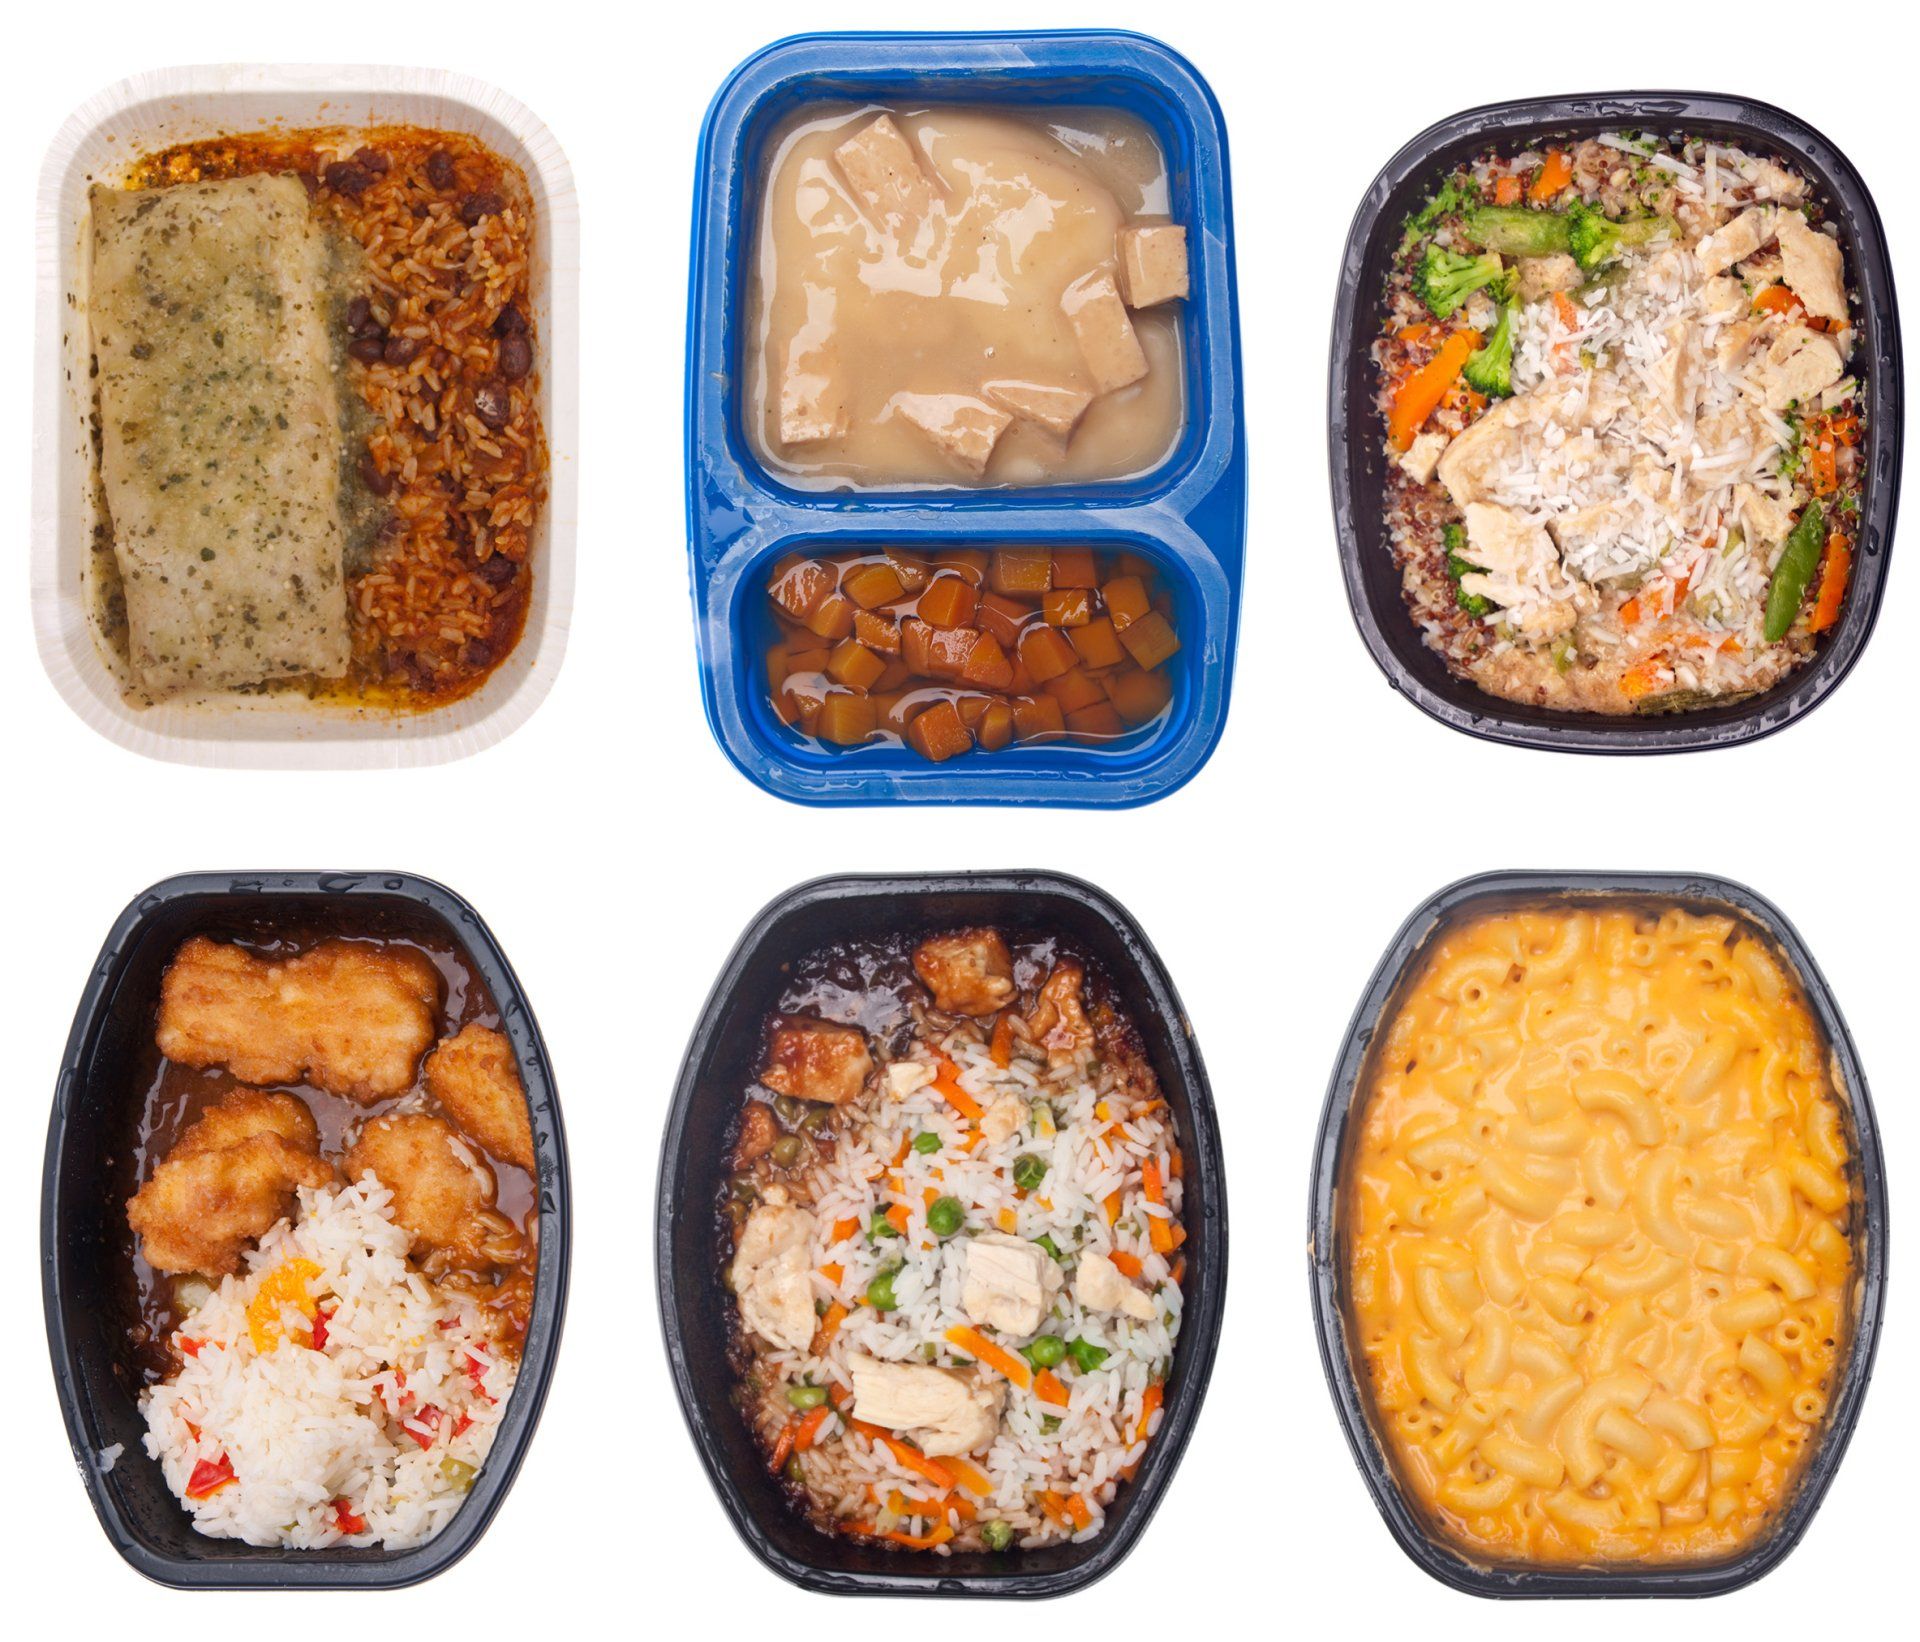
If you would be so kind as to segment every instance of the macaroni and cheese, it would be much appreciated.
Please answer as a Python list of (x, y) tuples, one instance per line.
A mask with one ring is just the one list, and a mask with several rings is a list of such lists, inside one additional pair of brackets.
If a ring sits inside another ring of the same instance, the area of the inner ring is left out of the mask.
[(1465, 1554), (1498, 1563), (1714, 1562), (1736, 1555), (1768, 1529), (1814, 1445), (1844, 1357), (1855, 1230), (1846, 1130), (1824, 1040), (1791, 973), (1757, 930), (1733, 916), (1577, 903), (1486, 916), (1439, 932), (1377, 1047), (1360, 1097), (1345, 1213), (1348, 1308), (1377, 1429), (1405, 1492)]

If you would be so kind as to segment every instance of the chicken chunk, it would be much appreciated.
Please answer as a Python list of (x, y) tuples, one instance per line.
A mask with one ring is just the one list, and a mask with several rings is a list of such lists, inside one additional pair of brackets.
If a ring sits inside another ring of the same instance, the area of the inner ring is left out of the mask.
[(1063, 1284), (1059, 1268), (1040, 1245), (1000, 1233), (984, 1233), (968, 1240), (963, 1251), (962, 1307), (973, 1323), (989, 1326), (1009, 1336), (1025, 1336), (1036, 1332)]
[(905, 1060), (892, 1062), (886, 1066), (884, 1075), (887, 1094), (895, 1101), (904, 1101), (920, 1089), (935, 1081), (937, 1074), (934, 1068), (921, 1061)]
[(1012, 957), (1002, 936), (993, 929), (975, 928), (928, 938), (915, 949), (912, 962), (917, 975), (933, 994), (935, 1008), (947, 1013), (980, 1016), (990, 1015), (1011, 1002), (1015, 992)]
[(1724, 273), (1726, 269), (1751, 256), (1773, 238), (1779, 213), (1771, 206), (1756, 206), (1747, 210), (1699, 242), (1694, 251), (1702, 276), (1710, 277)]
[(915, 148), (889, 116), (883, 114), (835, 149), (833, 157), (852, 196), (876, 225), (908, 236), (933, 207), (933, 187), (921, 165)]
[(746, 1103), (730, 1166), (736, 1172), (746, 1169), (761, 1157), (768, 1154), (780, 1133), (772, 1108), (763, 1101), (751, 1100)]
[(1576, 289), (1583, 283), (1585, 276), (1574, 257), (1564, 252), (1545, 256), (1521, 258), (1517, 264), (1517, 293), (1522, 302), (1532, 302), (1551, 295)]
[(1110, 1258), (1094, 1250), (1086, 1250), (1079, 1258), (1075, 1278), (1075, 1295), (1080, 1304), (1089, 1310), (1123, 1315), (1142, 1322), (1152, 1322), (1157, 1314), (1152, 1297), (1128, 1280)]
[(128, 1204), (128, 1222), (141, 1241), (143, 1255), (154, 1270), (224, 1275), (239, 1270), (244, 1249), (292, 1211), (296, 1186), (316, 1188), (332, 1183), (333, 1168), (317, 1155), (317, 1135), (310, 1111), (292, 1095), (236, 1090), (190, 1127)]
[(420, 1057), (432, 1043), (441, 981), (426, 957), (409, 950), (330, 940), (292, 957), (263, 958), (232, 945), (196, 936), (181, 945), (163, 979), (156, 1039), (162, 1054), (176, 1063), (194, 1067), (224, 1066), (242, 1083), (279, 1084), (306, 1080), (325, 1091), (367, 1104), (404, 1093), (412, 1086)]
[(344, 1173), (356, 1183), (370, 1173), (393, 1195), (393, 1220), (410, 1234), (412, 1252), (430, 1271), (511, 1264), (524, 1252), (518, 1229), (494, 1209), (495, 1181), (491, 1169), (453, 1127), (440, 1118), (422, 1113), (393, 1113), (368, 1123), (343, 1161)]
[(860, 1029), (805, 1016), (777, 1016), (768, 1039), (766, 1060), (759, 1077), (760, 1083), (776, 1093), (825, 1104), (842, 1105), (859, 1098), (873, 1064), (865, 1035)]
[(1085, 977), (1082, 965), (1073, 959), (1060, 960), (1041, 987), (1040, 998), (1027, 1020), (1030, 1035), (1046, 1048), (1050, 1066), (1057, 1067), (1072, 1064), (1094, 1050), (1094, 1034), (1084, 1008), (1083, 993)]
[(954, 1370), (925, 1365), (887, 1362), (863, 1353), (851, 1353), (848, 1362), (854, 1389), (853, 1416), (861, 1420), (914, 1435), (928, 1455), (964, 1455), (988, 1446), (998, 1431), (1006, 1397), (1006, 1386)]
[(1814, 317), (1843, 321), (1848, 317), (1842, 251), (1835, 239), (1810, 227), (1799, 213), (1782, 215), (1778, 233), (1786, 284)]
[(1009, 379), (987, 381), (981, 389), (985, 398), (1016, 419), (1040, 427), (1058, 441), (1069, 441), (1092, 401), (1093, 395), (1073, 387)]
[(496, 1158), (532, 1172), (536, 1167), (529, 1109), (510, 1040), (500, 1032), (472, 1022), (429, 1054), (425, 1068), (426, 1086), (456, 1126)]
[(1011, 413), (966, 394), (900, 392), (891, 399), (890, 408), (925, 435), (952, 463), (975, 479), (983, 477), (999, 440), (1014, 419)]
[(1767, 352), (1770, 370), (1765, 399), (1769, 408), (1779, 412), (1793, 405), (1809, 403), (1826, 388), (1840, 380), (1844, 373), (1844, 361), (1839, 349), (1829, 337), (1804, 326), (1791, 326), (1775, 340)]
[(744, 1225), (730, 1273), (744, 1326), (776, 1346), (796, 1351), (808, 1349), (817, 1326), (810, 1279), (810, 1249), (816, 1225), (811, 1213), (772, 1196), (755, 1207)]
[(998, 1145), (1026, 1129), (1031, 1117), (1029, 1105), (1017, 1094), (1009, 1092), (998, 1097), (984, 1111), (979, 1121), (980, 1132), (987, 1144)]
[(1398, 465), (1415, 483), (1424, 485), (1431, 480), (1448, 443), (1448, 435), (1437, 430), (1429, 430), (1416, 437), (1398, 460)]
[(1097, 272), (1078, 279), (1063, 295), (1060, 304), (1078, 343), (1084, 364), (1100, 393), (1115, 392), (1145, 378), (1150, 366), (1111, 273)]

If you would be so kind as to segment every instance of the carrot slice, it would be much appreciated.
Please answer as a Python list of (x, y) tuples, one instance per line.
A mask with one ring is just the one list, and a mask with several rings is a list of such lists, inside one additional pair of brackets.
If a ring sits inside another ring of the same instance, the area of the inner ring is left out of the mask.
[(831, 1262), (819, 1268), (820, 1274), (836, 1287), (844, 1280), (844, 1266), (838, 1262)]
[(903, 1237), (908, 1234), (910, 1219), (909, 1211), (905, 1205), (900, 1203), (892, 1203), (885, 1212), (885, 1219)]
[(1115, 1191), (1107, 1196), (1102, 1205), (1107, 1223), (1110, 1227), (1117, 1221), (1123, 1205), (1123, 1199), (1121, 1191)]
[(1070, 1404), (1070, 1395), (1062, 1381), (1050, 1370), (1041, 1370), (1034, 1379), (1033, 1388), (1037, 1399), (1054, 1406), (1064, 1408)]
[(946, 1468), (890, 1433), (882, 1433), (881, 1440), (900, 1464), (933, 1483), (944, 1492), (951, 1490), (954, 1485), (954, 1476)]
[(824, 1403), (809, 1411), (800, 1421), (794, 1432), (793, 1448), (795, 1452), (803, 1452), (813, 1445), (825, 1423), (836, 1416), (836, 1412), (829, 1403)]
[(771, 1457), (771, 1469), (777, 1471), (783, 1467), (793, 1451), (797, 1436), (797, 1421), (789, 1420), (782, 1428), (776, 1440)]
[(1405, 450), (1456, 381), (1468, 358), (1480, 347), (1482, 339), (1478, 331), (1462, 330), (1451, 333), (1432, 359), (1408, 375), (1397, 388), (1389, 413), (1390, 439), (1396, 449)]
[(1063, 1528), (1071, 1526), (1072, 1519), (1066, 1500), (1056, 1491), (1050, 1489), (1042, 1491), (1039, 1497), (1044, 1512), (1050, 1519)]
[(1148, 1384), (1142, 1396), (1142, 1413), (1136, 1429), (1136, 1441), (1148, 1436), (1153, 1417), (1160, 1409), (1164, 1400), (1164, 1387), (1160, 1382)]
[(1571, 158), (1564, 151), (1552, 150), (1529, 186), (1528, 197), (1533, 203), (1544, 203), (1554, 198), (1570, 184), (1573, 174)]
[(957, 1326), (946, 1330), (946, 1339), (969, 1356), (993, 1368), (1022, 1389), (1030, 1389), (1033, 1382), (1031, 1370), (1024, 1360), (1000, 1347), (971, 1327)]
[(983, 1497), (991, 1495), (995, 1490), (989, 1475), (964, 1456), (939, 1455), (932, 1457), (935, 1463), (951, 1473), (959, 1485), (975, 1495)]
[[(1165, 1190), (1157, 1160), (1151, 1157), (1142, 1161), (1142, 1175), (1143, 1191), (1149, 1203), (1164, 1208), (1166, 1204)], [(1147, 1216), (1150, 1242), (1155, 1251), (1163, 1254), (1170, 1253), (1176, 1245), (1170, 1220), (1165, 1216)]]
[(1092, 1513), (1083, 1497), (1077, 1492), (1068, 1496), (1066, 1503), (1067, 1509), (1076, 1531), (1083, 1531), (1092, 1524)]
[(1830, 535), (1815, 609), (1809, 620), (1809, 631), (1816, 633), (1829, 629), (1838, 621), (1850, 575), (1852, 553), (1849, 538), (1837, 532)]
[(954, 1537), (955, 1531), (951, 1525), (941, 1524), (922, 1537), (905, 1532), (864, 1530), (873, 1533), (875, 1537), (909, 1548), (919, 1550), (931, 1549), (945, 1543)]
[(835, 1221), (831, 1230), (831, 1240), (837, 1242), (849, 1239), (857, 1232), (859, 1224), (857, 1217), (846, 1217)]
[(1013, 1039), (1010, 1017), (1003, 1012), (995, 1023), (990, 1046), (990, 1055), (996, 1067), (1004, 1069), (1010, 1065)]
[(848, 1315), (848, 1308), (840, 1301), (834, 1300), (823, 1317), (810, 1346), (811, 1355), (823, 1355), (837, 1331)]
[(940, 1072), (933, 1084), (934, 1089), (963, 1115), (977, 1121), (983, 1114), (983, 1109), (959, 1084), (959, 1069), (952, 1061), (940, 1057)]
[(1110, 1257), (1111, 1263), (1124, 1274), (1131, 1278), (1139, 1279), (1143, 1273), (1143, 1264), (1137, 1256), (1125, 1250), (1115, 1249)]

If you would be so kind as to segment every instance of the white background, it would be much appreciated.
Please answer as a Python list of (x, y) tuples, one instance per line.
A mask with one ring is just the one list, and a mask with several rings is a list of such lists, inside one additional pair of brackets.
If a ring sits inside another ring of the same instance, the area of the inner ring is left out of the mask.
[[(1234, 1252), (1228, 1327), (1210, 1398), (1185, 1464), (1137, 1553), (1101, 1587), (1040, 1612), (972, 1616), (989, 1624), (1149, 1636), (1201, 1620), (1239, 1633), (1326, 1624), (1444, 1636), (1532, 1636), (1548, 1613), (1449, 1594), (1393, 1548), (1337, 1432), (1315, 1354), (1304, 1280), (1305, 1191), (1313, 1126), (1347, 1015), (1389, 934), (1424, 893), (1466, 871), (1516, 865), (1708, 868), (1752, 883), (1795, 918), (1841, 997), (1876, 1089), (1896, 1181), (1917, 1129), (1908, 1100), (1916, 873), (1909, 633), (1920, 616), (1920, 568), (1896, 570), (1876, 642), (1842, 692), (1810, 720), (1760, 745), (1675, 759), (1604, 762), (1482, 747), (1422, 718), (1375, 673), (1346, 617), (1325, 495), (1324, 354), (1339, 249), (1360, 192), (1402, 140), (1466, 104), (1512, 95), (1681, 86), (1782, 102), (1841, 144), (1875, 188), (1901, 268), (1920, 220), (1908, 51), (1853, 12), (1749, 1), (1723, 21), (1661, 8), (1612, 30), (1588, 8), (1485, 12), (1392, 2), (1255, 8), (1214, 3), (910, 8), (752, 1), (652, 8), (541, 4), (282, 8), (94, 3), (15, 12), (0, 189), (0, 423), (17, 542), (0, 649), (12, 870), (3, 929), (9, 1130), (0, 1165), (16, 1342), (0, 1370), (8, 1459), (0, 1501), (11, 1580), (8, 1622), (88, 1639), (155, 1622), (181, 1636), (237, 1625), (308, 1637), (323, 1623), (515, 1631), (558, 1619), (598, 1634), (692, 1627), (751, 1635), (933, 1621), (799, 1594), (763, 1571), (731, 1534), (670, 1403), (651, 1298), (650, 1201), (663, 1110), (694, 1015), (741, 926), (775, 892), (824, 870), (1052, 866), (1092, 877), (1137, 913), (1177, 978), (1210, 1065), (1228, 1148)], [(1134, 27), (1164, 36), (1211, 78), (1231, 130), (1254, 489), (1247, 612), (1233, 715), (1215, 760), (1185, 792), (1130, 814), (804, 812), (760, 794), (726, 764), (702, 721), (686, 595), (680, 423), (686, 235), (696, 137), (706, 101), (740, 57), (794, 29), (903, 25)], [(509, 742), (460, 765), (417, 772), (281, 777), (164, 767), (114, 749), (75, 720), (39, 673), (26, 601), (33, 181), (47, 141), (78, 101), (121, 75), (173, 62), (362, 60), (442, 66), (494, 80), (555, 130), (577, 173), (584, 229), (582, 526), (572, 643), (553, 696)], [(43, 1124), (71, 1011), (109, 921), (147, 883), (185, 868), (403, 867), (445, 880), (489, 918), (536, 1004), (557, 1067), (575, 1165), (576, 1265), (563, 1358), (544, 1421), (513, 1495), (472, 1557), (429, 1587), (376, 1597), (178, 1595), (145, 1586), (108, 1548), (73, 1472), (43, 1352), (33, 1260)], [(1763, 1584), (1700, 1609), (1561, 1604), (1550, 1620), (1562, 1635), (1599, 1635), (1626, 1622), (1659, 1639), (1707, 1625), (1807, 1630), (1887, 1614), (1912, 1562), (1912, 1402), (1920, 1340), (1896, 1303), (1857, 1440), (1805, 1545)]]

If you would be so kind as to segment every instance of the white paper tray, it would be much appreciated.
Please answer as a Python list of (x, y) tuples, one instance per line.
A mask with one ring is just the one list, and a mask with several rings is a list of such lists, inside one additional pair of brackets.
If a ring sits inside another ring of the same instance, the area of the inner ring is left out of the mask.
[[(172, 762), (251, 768), (379, 768), (424, 765), (460, 758), (500, 741), (529, 717), (550, 690), (564, 652), (573, 596), (577, 521), (579, 244), (577, 203), (571, 171), (557, 140), (527, 108), (485, 82), (438, 70), (374, 66), (241, 64), (158, 69), (105, 88), (73, 114), (53, 141), (42, 169), (37, 204), (36, 386), (32, 502), (32, 604), (39, 653), (56, 690), (86, 723), (124, 748)], [(82, 245), (90, 181), (120, 177), (139, 154), (179, 142), (241, 131), (407, 123), (470, 133), (522, 168), (532, 192), (536, 218), (531, 290), (539, 352), (540, 410), (551, 454), (550, 493), (532, 538), (533, 595), (520, 643), (475, 695), (431, 712), (399, 713), (314, 704), (291, 697), (216, 698), (143, 707), (126, 702), (98, 646), (87, 612), (84, 575), (94, 521), (88, 425), (90, 400)]]

